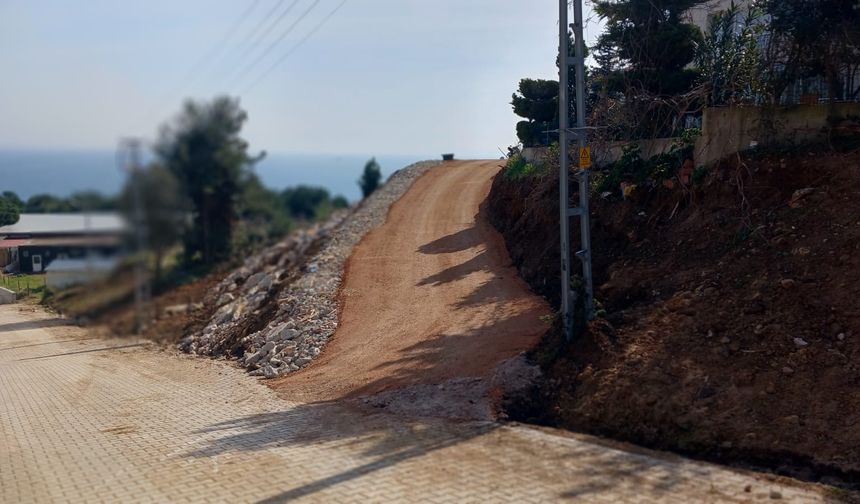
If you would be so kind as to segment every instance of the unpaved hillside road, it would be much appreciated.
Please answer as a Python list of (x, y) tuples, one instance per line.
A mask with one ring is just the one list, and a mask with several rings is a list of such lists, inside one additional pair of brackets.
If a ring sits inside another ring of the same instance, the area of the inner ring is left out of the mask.
[(386, 223), (368, 234), (354, 250), (348, 262), (341, 294), (342, 309), (337, 331), (319, 359), (300, 372), (280, 378), (276, 388), (290, 400), (326, 400), (378, 392), (382, 390), (418, 384), (432, 384), (459, 377), (480, 377), (489, 374), (498, 363), (535, 345), (548, 326), (541, 320), (551, 309), (520, 280), (512, 266), (502, 239), (479, 210), (489, 192), (493, 176), (501, 169), (499, 160), (448, 162), (424, 174), (390, 210)]
[(58, 326), (48, 315), (0, 305), (0, 502), (231, 502), (449, 502), (453, 503), (574, 501), (578, 503), (671, 502), (771, 502), (771, 492), (779, 492), (785, 503), (823, 502), (820, 491), (774, 483), (760, 476), (676, 458), (609, 447), (587, 437), (561, 436), (535, 429), (484, 422), (451, 423), (440, 420), (411, 420), (379, 414), (363, 415), (330, 403), (302, 404), (284, 402), (245, 373), (226, 364), (159, 351), (136, 342), (95, 339), (78, 329)]

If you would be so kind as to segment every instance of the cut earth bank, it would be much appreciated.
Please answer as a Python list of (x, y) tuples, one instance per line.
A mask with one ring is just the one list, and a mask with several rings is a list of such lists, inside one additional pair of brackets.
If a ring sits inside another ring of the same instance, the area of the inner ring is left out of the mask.
[[(508, 412), (514, 418), (601, 435), (702, 458), (765, 468), (797, 477), (854, 488), (860, 485), (860, 274), (860, 151), (838, 152), (820, 148), (795, 154), (742, 156), (712, 168), (703, 182), (692, 188), (638, 188), (627, 201), (614, 194), (594, 201), (592, 212), (596, 297), (606, 312), (566, 345), (556, 325), (530, 357), (544, 369), (544, 378), (530, 402), (513, 401)], [(558, 177), (552, 172), (514, 179), (498, 174), (487, 205), (494, 224), (502, 233), (521, 275), (534, 289), (558, 307)], [(571, 243), (580, 243), (575, 231)]]

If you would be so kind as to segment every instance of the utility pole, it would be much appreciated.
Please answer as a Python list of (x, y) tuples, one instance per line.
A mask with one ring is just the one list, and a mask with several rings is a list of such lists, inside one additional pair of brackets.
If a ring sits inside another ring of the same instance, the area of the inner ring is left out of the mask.
[(134, 293), (136, 317), (135, 334), (141, 334), (149, 321), (148, 308), (150, 297), (150, 290), (147, 260), (147, 231), (143, 203), (143, 197), (141, 184), (142, 180), (139, 175), (141, 170), (140, 155), (141, 142), (137, 139), (129, 138), (120, 141), (119, 153), (122, 157), (121, 168), (128, 175), (131, 186), (133, 212), (133, 220), (132, 225), (135, 236), (134, 273)]
[[(583, 34), (583, 23), (582, 0), (573, 0), (574, 20), (572, 26), (574, 37), (574, 55), (570, 56), (568, 28), (569, 7), (568, 0), (559, 0), (559, 90), (560, 194), (561, 272), (562, 293), (561, 302), (564, 331), (569, 340), (572, 336), (576, 292), (571, 290), (571, 274), (570, 217), (579, 217), (581, 241), (579, 250), (574, 254), (582, 263), (585, 317), (590, 320), (594, 315), (594, 308), (589, 203), (589, 168), (591, 164), (590, 150), (587, 144), (587, 129), (585, 121), (585, 46)], [(574, 176), (579, 183), (579, 202), (571, 208), (568, 187), (570, 172), (569, 150), (572, 135), (577, 141), (578, 169)], [(575, 93), (576, 127), (570, 129), (570, 113), (569, 70), (575, 68)]]

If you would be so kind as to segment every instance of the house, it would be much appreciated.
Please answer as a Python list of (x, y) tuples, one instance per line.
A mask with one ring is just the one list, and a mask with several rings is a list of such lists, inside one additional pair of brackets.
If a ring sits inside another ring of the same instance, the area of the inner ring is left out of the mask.
[(705, 34), (709, 30), (711, 17), (717, 13), (729, 9), (733, 2), (741, 12), (746, 12), (751, 5), (751, 0), (711, 0), (690, 8), (687, 12), (687, 21), (695, 25)]
[(121, 215), (114, 213), (69, 213), (65, 214), (21, 214), (16, 224), (0, 227), (0, 264), (5, 272), (30, 273), (42, 273), (50, 263), (57, 259), (80, 259), (96, 257), (114, 257), (120, 254), (124, 246), (128, 225)]

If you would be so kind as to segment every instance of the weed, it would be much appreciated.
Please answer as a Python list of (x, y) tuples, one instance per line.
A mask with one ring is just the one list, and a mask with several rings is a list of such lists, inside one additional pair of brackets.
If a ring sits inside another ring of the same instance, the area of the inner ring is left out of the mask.
[(505, 177), (511, 179), (519, 179), (531, 176), (545, 171), (545, 165), (527, 161), (521, 154), (516, 153), (508, 159), (505, 167), (504, 174)]
[(703, 166), (699, 166), (694, 169), (691, 178), (692, 183), (697, 186), (701, 186), (704, 182), (707, 176), (708, 172), (707, 168)]
[(646, 160), (642, 158), (641, 147), (638, 142), (632, 142), (623, 147), (622, 155), (619, 160), (612, 164), (604, 171), (599, 191), (616, 191), (622, 182), (630, 182), (639, 186), (644, 185), (656, 186), (664, 180), (674, 177), (686, 159), (692, 158), (696, 138), (700, 135), (700, 130), (693, 128), (683, 130), (679, 137), (674, 138), (668, 151), (661, 153)]

